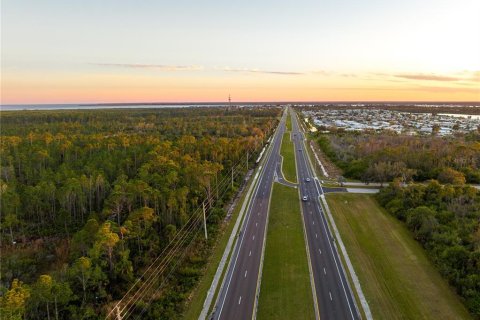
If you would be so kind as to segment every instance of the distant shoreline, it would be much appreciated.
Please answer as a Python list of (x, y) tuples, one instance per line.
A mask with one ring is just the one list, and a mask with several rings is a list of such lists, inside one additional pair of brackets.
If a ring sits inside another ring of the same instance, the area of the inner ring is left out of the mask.
[(66, 110), (90, 110), (113, 109), (145, 109), (168, 108), (210, 107), (219, 107), (238, 106), (242, 107), (265, 106), (292, 105), (315, 108), (316, 107), (322, 108), (375, 109), (379, 108), (394, 109), (410, 112), (424, 112), (470, 114), (480, 114), (480, 102), (470, 102), (466, 101), (456, 102), (446, 102), (404, 101), (386, 102), (376, 101), (372, 102), (352, 101), (297, 102), (291, 101), (279, 102), (232, 102), (231, 104), (223, 102), (194, 102), (190, 103), (180, 102), (176, 103), (156, 102), (111, 103), (94, 103), (72, 104), (24, 104), (0, 105), (0, 111), (43, 111)]

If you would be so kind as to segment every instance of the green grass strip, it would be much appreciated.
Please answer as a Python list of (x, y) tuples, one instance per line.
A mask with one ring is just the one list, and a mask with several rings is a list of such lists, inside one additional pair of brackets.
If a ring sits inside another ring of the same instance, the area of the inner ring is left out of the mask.
[(293, 143), (290, 139), (290, 133), (286, 132), (283, 137), (282, 141), (281, 150), (281, 155), (283, 156), (282, 171), (285, 179), (291, 182), (297, 183), (296, 173), (295, 158), (295, 151)]
[(403, 224), (381, 209), (372, 195), (356, 194), (329, 194), (327, 198), (333, 216), (371, 309), (374, 319), (471, 319), (458, 297), (439, 274), (427, 257), (425, 252), (412, 236)]
[(257, 318), (262, 320), (275, 319), (315, 319), (313, 300), (303, 230), (298, 193), (296, 189), (275, 183), (273, 189), (272, 199), (270, 209), (264, 262)]
[(291, 117), (290, 113), (289, 113), (286, 120), (286, 129), (287, 131), (291, 131), (292, 130)]

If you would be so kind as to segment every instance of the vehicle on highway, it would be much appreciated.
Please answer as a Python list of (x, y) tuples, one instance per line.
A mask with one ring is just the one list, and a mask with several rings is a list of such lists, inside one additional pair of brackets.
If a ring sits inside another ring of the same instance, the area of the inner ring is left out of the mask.
[(307, 197), (306, 195), (302, 197), (303, 202), (304, 201), (308, 201), (308, 195)]
[(306, 182), (310, 182), (312, 180), (308, 177), (306, 178), (305, 179)]

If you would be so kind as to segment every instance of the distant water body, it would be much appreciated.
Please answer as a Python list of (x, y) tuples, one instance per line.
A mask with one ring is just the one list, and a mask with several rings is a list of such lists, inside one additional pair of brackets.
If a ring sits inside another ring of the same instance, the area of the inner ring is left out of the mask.
[(87, 105), (81, 104), (43, 104), (41, 105), (1, 105), (0, 108), (1, 111), (28, 110), (80, 110), (103, 109), (146, 109), (169, 108), (203, 107), (214, 107), (225, 106), (225, 104), (117, 104), (101, 104), (95, 105), (91, 104)]

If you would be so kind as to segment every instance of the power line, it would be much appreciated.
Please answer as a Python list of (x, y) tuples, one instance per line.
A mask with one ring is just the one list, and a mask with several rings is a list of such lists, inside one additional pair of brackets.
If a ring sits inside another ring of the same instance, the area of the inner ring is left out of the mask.
[[(198, 226), (198, 222), (203, 219), (199, 213), (203, 211), (201, 207), (198, 207), (169, 243), (143, 273), (116, 304), (112, 310), (107, 314), (106, 318), (108, 318), (116, 312), (115, 317), (125, 319), (130, 316), (135, 309), (136, 303), (145, 296), (168, 266), (167, 265), (171, 261), (188, 238), (188, 235)], [(230, 181), (230, 175), (226, 174), (220, 184), (216, 183), (216, 188), (220, 187), (223, 191), (221, 196), (216, 199), (218, 200), (223, 198), (229, 189)], [(243, 156), (236, 165), (232, 166), (232, 180), (237, 178), (244, 166), (248, 167), (248, 163), (246, 163)], [(160, 289), (168, 278), (168, 276), (173, 272), (180, 261), (185, 254), (186, 250), (175, 263), (167, 276), (156, 291)], [(126, 302), (122, 309), (119, 308), (129, 296), (130, 294), (142, 279), (145, 279), (138, 289)], [(211, 196), (207, 195), (207, 199), (202, 202), (208, 204), (210, 208), (215, 201)], [(191, 246), (198, 233), (201, 228), (199, 228), (189, 242), (187, 248)], [(251, 150), (256, 151), (259, 149), (252, 146), (247, 149), (247, 161), (248, 159), (248, 154)], [(212, 214), (210, 210), (206, 219)], [(154, 299), (152, 295), (149, 300)], [(123, 311), (125, 311), (125, 315), (122, 316)], [(160, 257), (163, 260), (159, 261)]]
[[(161, 272), (165, 270), (166, 264), (170, 262), (173, 258), (177, 250), (181, 248), (184, 243), (187, 239), (187, 235), (201, 222), (201, 218), (199, 216), (189, 228), (182, 237), (182, 239), (176, 244), (176, 248), (171, 250), (175, 251), (172, 254), (171, 252), (167, 253), (167, 261), (161, 262), (160, 266), (157, 266), (153, 272), (153, 273), (145, 282), (146, 287), (141, 288), (136, 292), (140, 292), (138, 297), (134, 299), (133, 303), (130, 304), (132, 298), (126, 303), (131, 305), (128, 308), (124, 317), (124, 319), (129, 316), (128, 312), (135, 310), (135, 303), (141, 299), (151, 288), (158, 279)], [(229, 188), (222, 188), (223, 190), (221, 198), (225, 195)], [(222, 184), (226, 187), (228, 185), (228, 181), (225, 178)], [(213, 199), (206, 199), (209, 203), (213, 202)], [(236, 177), (241, 173), (237, 170)], [(191, 244), (194, 239), (192, 238), (188, 246)], [(210, 211), (207, 217), (210, 217), (211, 213)], [(123, 312), (125, 307), (120, 311)], [(158, 290), (162, 287), (160, 286), (157, 290)], [(198, 232), (201, 228), (196, 231)], [(161, 267), (160, 271), (158, 269)]]
[[(195, 234), (199, 233), (201, 222), (201, 217), (197, 217), (197, 218), (183, 235), (181, 240), (177, 243), (175, 248), (173, 249), (173, 253), (169, 252), (168, 251), (166, 261), (162, 261), (160, 265), (155, 268), (155, 269), (148, 279), (143, 283), (141, 288), (135, 293), (139, 293), (138, 297), (130, 299), (126, 304), (130, 304), (122, 319), (128, 318), (135, 309), (136, 305), (135, 304), (146, 295), (161, 275), (161, 273), (168, 267), (167, 265), (174, 257), (177, 252), (188, 239), (187, 235), (189, 235), (191, 231), (195, 229), (195, 227), (199, 227)], [(223, 190), (221, 198), (222, 198), (228, 190), (228, 188), (222, 188)], [(193, 242), (195, 238), (192, 238), (187, 246), (189, 248)], [(228, 182), (225, 178), (222, 185), (228, 186)], [(157, 290), (159, 290), (163, 285), (168, 277), (165, 277), (165, 279), (162, 283)], [(214, 202), (213, 199), (207, 199), (208, 204)], [(210, 211), (207, 217), (210, 217), (211, 213)], [(124, 311), (126, 307), (124, 307), (120, 312)], [(238, 170), (236, 176), (240, 174)], [(179, 260), (177, 259), (176, 266)], [(129, 314), (130, 310), (132, 312)], [(134, 300), (132, 303), (132, 299)]]

